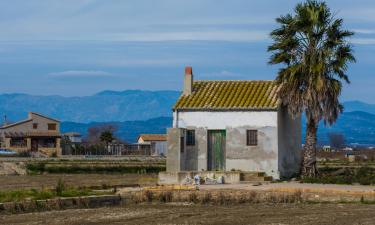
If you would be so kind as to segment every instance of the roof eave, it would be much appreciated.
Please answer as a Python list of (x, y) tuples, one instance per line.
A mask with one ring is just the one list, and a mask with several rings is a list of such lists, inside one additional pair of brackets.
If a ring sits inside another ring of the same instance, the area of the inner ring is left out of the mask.
[(255, 108), (172, 108), (173, 112), (178, 111), (278, 111), (279, 107), (278, 106), (276, 107)]

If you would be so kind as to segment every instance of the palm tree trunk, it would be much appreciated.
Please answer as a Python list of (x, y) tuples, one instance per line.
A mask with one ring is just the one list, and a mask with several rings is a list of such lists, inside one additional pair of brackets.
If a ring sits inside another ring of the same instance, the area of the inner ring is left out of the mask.
[(316, 151), (317, 131), (317, 123), (313, 120), (309, 120), (307, 125), (306, 132), (306, 136), (304, 149), (303, 164), (302, 176), (307, 177), (314, 177), (317, 175), (316, 156)]

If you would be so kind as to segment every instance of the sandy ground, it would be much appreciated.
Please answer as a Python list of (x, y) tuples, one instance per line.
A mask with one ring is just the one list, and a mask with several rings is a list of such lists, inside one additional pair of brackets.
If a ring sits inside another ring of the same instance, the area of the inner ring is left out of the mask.
[[(275, 192), (289, 192), (291, 193), (299, 191), (305, 193), (316, 196), (316, 200), (339, 200), (343, 197), (350, 196), (354, 198), (346, 198), (346, 200), (357, 200), (363, 196), (368, 200), (375, 201), (375, 186), (353, 185), (346, 185), (324, 184), (310, 184), (294, 182), (286, 182), (284, 183), (274, 183), (252, 184), (234, 184), (212, 185), (201, 185), (199, 189), (202, 191), (233, 190), (237, 190)], [(140, 191), (144, 188), (140, 187), (130, 187), (126, 188), (117, 189), (119, 194), (124, 194), (128, 192)], [(160, 190), (170, 190), (170, 185), (160, 187)], [(325, 197), (321, 199), (324, 195)]]
[(261, 190), (265, 191), (280, 190), (294, 190), (309, 191), (320, 192), (331, 191), (347, 193), (357, 193), (359, 192), (375, 194), (375, 186), (355, 185), (346, 185), (324, 184), (312, 184), (293, 182), (287, 182), (283, 183), (265, 183), (260, 185), (248, 184), (236, 184), (214, 185), (202, 185), (200, 190), (205, 190), (228, 189), (251, 190)]
[(31, 225), (42, 224), (55, 225), (62, 224), (66, 225), (105, 224), (167, 224), (171, 225), (180, 224), (246, 224), (263, 225), (267, 224), (280, 225), (316, 225), (320, 224), (335, 225), (371, 225), (375, 224), (375, 205), (351, 204), (291, 204), (269, 205), (263, 204), (222, 206), (200, 205), (177, 205), (167, 204), (149, 205), (136, 205), (123, 207), (90, 209), (56, 211), (15, 215), (3, 215), (0, 219), (0, 224), (23, 224)]
[(155, 185), (157, 181), (157, 174), (91, 174), (47, 174), (43, 175), (21, 176), (0, 176), (0, 190), (28, 189), (35, 188), (54, 188), (56, 185), (59, 179), (61, 179), (69, 186), (91, 186), (114, 185), (134, 185), (138, 184), (143, 185)]

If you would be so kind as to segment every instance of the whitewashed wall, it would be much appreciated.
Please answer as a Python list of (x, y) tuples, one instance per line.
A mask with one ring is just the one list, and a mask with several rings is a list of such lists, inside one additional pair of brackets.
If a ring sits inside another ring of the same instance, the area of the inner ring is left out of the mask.
[(173, 127), (176, 128), (199, 127), (203, 127), (209, 129), (225, 129), (228, 127), (241, 127), (245, 126), (262, 127), (277, 127), (277, 111), (244, 111), (246, 112), (238, 111), (223, 111), (219, 112), (215, 111), (210, 112), (195, 111), (191, 112), (174, 112), (174, 116)]

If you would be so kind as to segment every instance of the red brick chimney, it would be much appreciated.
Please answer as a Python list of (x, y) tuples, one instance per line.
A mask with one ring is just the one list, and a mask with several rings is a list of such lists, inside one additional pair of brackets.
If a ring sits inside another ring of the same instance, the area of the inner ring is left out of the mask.
[(190, 95), (192, 93), (193, 85), (193, 78), (192, 67), (188, 66), (186, 67), (185, 68), (184, 85), (183, 94), (186, 95)]

